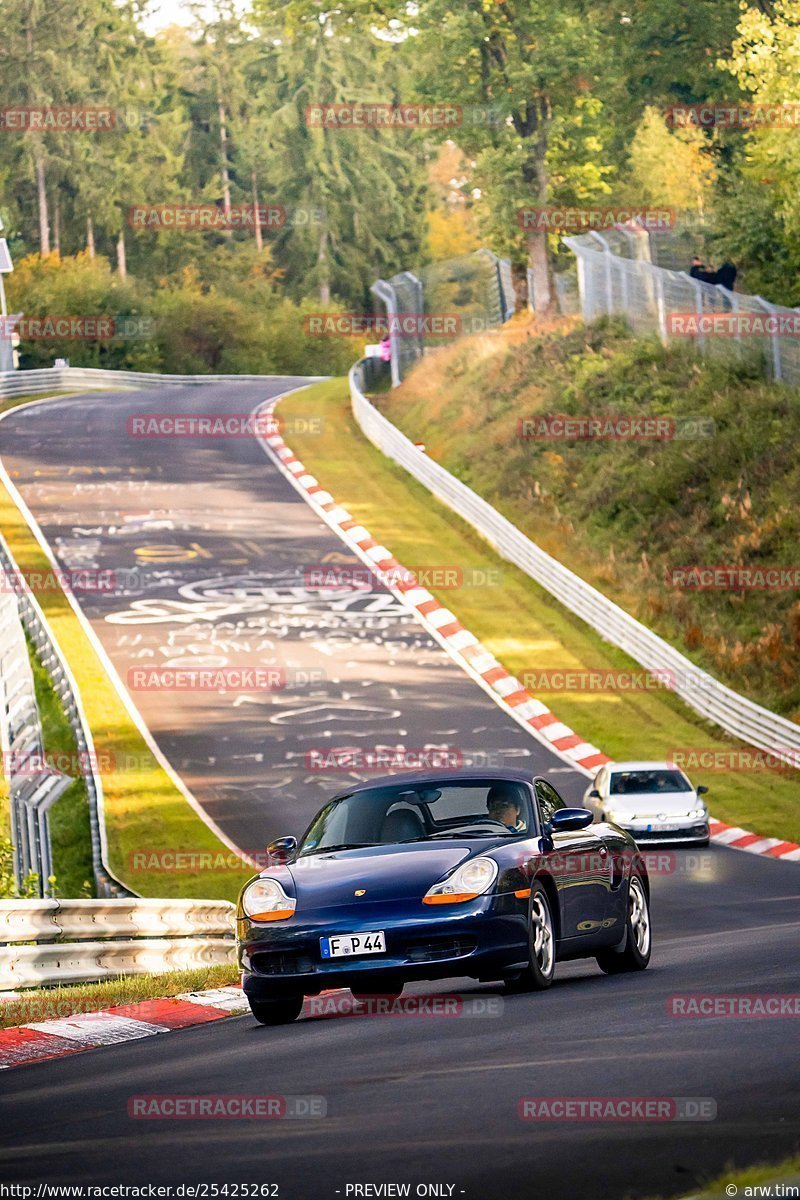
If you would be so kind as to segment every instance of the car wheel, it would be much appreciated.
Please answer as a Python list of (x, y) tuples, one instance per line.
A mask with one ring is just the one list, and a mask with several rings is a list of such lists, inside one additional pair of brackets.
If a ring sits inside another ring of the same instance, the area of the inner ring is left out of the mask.
[(595, 957), (601, 969), (608, 974), (613, 974), (646, 969), (649, 962), (651, 951), (651, 925), (647, 891), (641, 878), (635, 874), (631, 876), (628, 891), (628, 905), (624, 940), (620, 943), (620, 947), (603, 951)]
[(304, 996), (300, 994), (259, 1001), (248, 998), (251, 1011), (256, 1020), (263, 1025), (273, 1026), (291, 1023), (298, 1017), (302, 1009)]
[(506, 982), (507, 991), (514, 992), (543, 990), (549, 987), (553, 981), (555, 965), (555, 934), (550, 901), (544, 887), (539, 883), (534, 883), (531, 893), (528, 933), (529, 947), (529, 964), (525, 971)]

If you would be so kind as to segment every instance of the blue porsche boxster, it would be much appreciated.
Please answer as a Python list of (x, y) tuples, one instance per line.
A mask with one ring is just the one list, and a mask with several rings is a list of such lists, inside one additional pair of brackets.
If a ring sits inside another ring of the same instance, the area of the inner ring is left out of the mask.
[(568, 807), (549, 781), (515, 770), (480, 772), (463, 770), (388, 777), (347, 787), (323, 807), (300, 840), (287, 836), (270, 844), (270, 866), (243, 888), (237, 909), (238, 950), (245, 992), (255, 1018), (263, 1024), (282, 1024), (298, 1017), (305, 997), (332, 988), (350, 988), (354, 995), (399, 995), (408, 981), (459, 976), (502, 981), (512, 990), (539, 990), (551, 985), (557, 960), (593, 957), (607, 974), (645, 969), (650, 957), (649, 879), (632, 837), (614, 825), (594, 823), (589, 810)]

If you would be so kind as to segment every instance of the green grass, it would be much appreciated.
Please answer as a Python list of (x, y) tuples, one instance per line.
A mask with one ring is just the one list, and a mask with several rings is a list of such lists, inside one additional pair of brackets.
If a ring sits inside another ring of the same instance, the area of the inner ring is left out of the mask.
[[(777, 1164), (757, 1164), (747, 1168), (738, 1170), (730, 1169), (705, 1185), (702, 1191), (692, 1191), (690, 1200), (730, 1200), (730, 1194), (725, 1190), (729, 1186), (735, 1187), (737, 1200), (747, 1200), (754, 1195), (752, 1191), (748, 1193), (747, 1189), (762, 1185), (785, 1183), (797, 1186), (800, 1181), (800, 1156), (795, 1156)], [(778, 1193), (773, 1189), (772, 1195), (777, 1197)]]
[(67, 897), (91, 896), (95, 894), (92, 860), (88, 797), (83, 777), (80, 773), (74, 734), (50, 676), (38, 660), (29, 643), (29, 649), (46, 754), (55, 765), (64, 764), (65, 773), (75, 776), (73, 781), (49, 812), (55, 895)]
[[(800, 439), (800, 392), (764, 382), (757, 366), (698, 359), (685, 344), (664, 348), (655, 338), (634, 339), (620, 323), (563, 327), (544, 333), (512, 323), (507, 336), (466, 340), (438, 353), (412, 372), (401, 388), (380, 399), (380, 408), (400, 428), (546, 550), (730, 686), (771, 709), (800, 722), (800, 589), (692, 590), (670, 584), (668, 571), (690, 565), (800, 568), (800, 463), (795, 449)], [(682, 420), (701, 417), (714, 423), (706, 435), (662, 440), (544, 440), (519, 437), (518, 421), (547, 415), (602, 416), (610, 413)]]
[(75, 1013), (99, 1011), (119, 1005), (130, 1004), (152, 999), (167, 998), (184, 993), (238, 984), (240, 971), (232, 964), (149, 975), (121, 976), (101, 982), (61, 987), (31, 989), (21, 993), (19, 999), (3, 1001), (0, 992), (0, 1029), (29, 1023), (68, 1016)]
[[(293, 413), (307, 417), (322, 416), (321, 432), (293, 433), (288, 442), (319, 482), (407, 566), (456, 565), (467, 575), (471, 568), (499, 575), (498, 583), (433, 591), (513, 674), (551, 669), (637, 669), (632, 660), (609, 645), (526, 576), (497, 555), (477, 533), (366, 441), (352, 420), (346, 380), (318, 384), (281, 402), (281, 412), (288, 422)], [(738, 745), (699, 718), (670, 692), (582, 692), (542, 694), (556, 715), (577, 732), (616, 759), (662, 757), (675, 748), (698, 747), (725, 751)], [(709, 804), (715, 817), (762, 833), (800, 842), (799, 773), (717, 771), (693, 775), (710, 786)]]

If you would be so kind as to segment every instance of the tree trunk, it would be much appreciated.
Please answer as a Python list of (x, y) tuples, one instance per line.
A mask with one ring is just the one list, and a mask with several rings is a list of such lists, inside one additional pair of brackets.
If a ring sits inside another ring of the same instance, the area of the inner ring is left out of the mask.
[(37, 144), (34, 151), (39, 224), (40, 255), (50, 255), (50, 234), (49, 213), (46, 189), (46, 177), (44, 159), (42, 148)]
[[(218, 106), (220, 137), (221, 173), (223, 192), (223, 208), (226, 218), (230, 218), (231, 207), (230, 186), (227, 151), (227, 143), (226, 112), (223, 101), (219, 99)], [(231, 239), (234, 231), (230, 228), (226, 228), (223, 235)]]
[(328, 230), (324, 224), (321, 228), (318, 246), (317, 269), (319, 285), (320, 303), (325, 306), (330, 303), (330, 290), (329, 263), (327, 251), (328, 243)]
[(526, 241), (529, 268), (533, 285), (533, 297), (529, 296), (529, 303), (536, 313), (546, 312), (549, 308), (552, 301), (547, 235), (544, 231), (530, 231), (527, 236)]
[(256, 171), (253, 169), (251, 173), (252, 192), (256, 248), (260, 253), (263, 249), (263, 238), (261, 229), (259, 213), (258, 190)]
[(120, 231), (116, 245), (117, 263), (118, 274), (123, 281), (127, 276), (126, 253), (125, 235), (124, 231)]
[(54, 236), (53, 243), (55, 253), (60, 257), (61, 251), (61, 223), (60, 200), (57, 191), (54, 204)]
[[(525, 114), (514, 120), (517, 131), (527, 140), (528, 154), (522, 170), (523, 179), (531, 194), (531, 206), (542, 207), (547, 203), (549, 182), (546, 165), (546, 160), (551, 112), (548, 96), (541, 96), (527, 104)], [(527, 232), (526, 241), (528, 265), (533, 283), (533, 301), (536, 312), (546, 312), (551, 306), (553, 299), (546, 229), (532, 229)]]
[(93, 221), (91, 215), (88, 215), (86, 219), (86, 248), (90, 259), (94, 259), (95, 255), (95, 241)]

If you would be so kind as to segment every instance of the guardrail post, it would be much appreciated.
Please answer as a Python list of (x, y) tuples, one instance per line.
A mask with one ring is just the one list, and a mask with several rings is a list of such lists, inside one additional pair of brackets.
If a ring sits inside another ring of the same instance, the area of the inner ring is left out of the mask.
[(379, 279), (372, 286), (370, 290), (385, 304), (389, 321), (389, 333), (391, 352), (391, 378), (393, 387), (399, 386), (401, 382), (397, 325), (398, 306), (395, 291), (387, 281)]
[[(771, 340), (772, 358), (772, 369), (773, 379), (777, 382), (782, 381), (783, 377), (781, 350), (779, 335), (775, 326), (770, 336)], [(769, 316), (774, 316), (778, 311), (778, 306), (774, 305), (759, 296), (755, 298), (766, 310)]]

